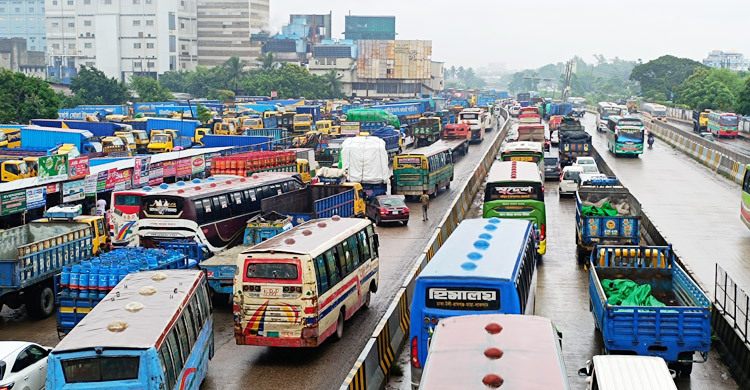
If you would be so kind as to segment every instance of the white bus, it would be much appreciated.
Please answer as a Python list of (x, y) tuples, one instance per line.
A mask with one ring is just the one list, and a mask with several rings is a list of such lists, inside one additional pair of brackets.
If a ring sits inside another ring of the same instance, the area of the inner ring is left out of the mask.
[(456, 123), (462, 124), (466, 124), (470, 127), (471, 133), (470, 141), (473, 143), (478, 143), (483, 141), (484, 137), (486, 121), (486, 113), (482, 110), (478, 108), (466, 108), (459, 113)]
[(613, 103), (607, 102), (599, 102), (597, 105), (597, 131), (607, 132), (607, 125), (609, 116), (621, 115), (621, 109)]
[(370, 220), (352, 218), (336, 217), (312, 220), (276, 236), (243, 252), (238, 256), (233, 299), (235, 341), (239, 345), (290, 347), (316, 347), (330, 336), (337, 340), (343, 336), (344, 324), (359, 308), (369, 306), (372, 292), (377, 291), (379, 272), (378, 239)]
[(652, 123), (658, 120), (663, 122), (667, 122), (666, 108), (665, 106), (653, 103), (643, 103), (640, 108), (640, 113), (647, 119)]

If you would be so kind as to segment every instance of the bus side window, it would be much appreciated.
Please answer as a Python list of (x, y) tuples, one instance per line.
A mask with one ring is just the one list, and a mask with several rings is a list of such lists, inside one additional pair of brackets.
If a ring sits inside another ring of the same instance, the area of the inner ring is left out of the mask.
[(326, 271), (325, 262), (323, 255), (320, 255), (314, 259), (316, 277), (318, 285), (318, 294), (319, 296), (326, 292), (329, 288), (328, 275)]
[(204, 222), (209, 222), (213, 221), (217, 219), (215, 216), (211, 202), (212, 201), (208, 198), (202, 200), (205, 217)]
[(290, 191), (289, 185), (291, 184), (288, 182), (284, 182), (280, 185), (282, 185), (282, 191), (285, 193)]
[(247, 192), (246, 198), (248, 202), (251, 212), (255, 211), (260, 210), (261, 206), (261, 202), (262, 196), (258, 193), (257, 189), (249, 189)]
[(328, 277), (330, 282), (330, 286), (335, 286), (341, 279), (341, 274), (336, 263), (336, 260), (333, 253), (332, 249), (325, 253), (325, 257)]
[(352, 236), (348, 238), (348, 243), (349, 249), (353, 255), (353, 264), (355, 269), (359, 267), (359, 265), (363, 262), (360, 256), (360, 252), (358, 246), (356, 235)]
[(168, 347), (168, 343), (164, 342), (159, 350), (159, 355), (162, 368), (165, 376), (166, 388), (174, 388), (176, 376), (171, 354)]
[(342, 254), (345, 261), (346, 273), (348, 274), (354, 271), (355, 267), (354, 266), (354, 262), (352, 258), (352, 252), (347, 241), (345, 239), (341, 244), (337, 245), (337, 249)]
[(197, 297), (193, 296), (191, 299), (189, 304), (192, 309), (195, 321), (196, 321), (196, 333), (199, 334), (202, 329), (203, 325), (205, 321), (206, 317), (202, 312), (197, 301)]
[(184, 322), (183, 323), (184, 316), (177, 317), (173, 331), (176, 331), (177, 339), (180, 344), (181, 356), (183, 362), (187, 362), (190, 352), (191, 348), (190, 347), (189, 338)]
[(358, 232), (360, 248), (360, 253), (361, 253), (363, 257), (363, 261), (366, 261), (370, 259), (369, 240), (368, 242), (367, 236), (364, 230), (363, 230), (359, 232)]
[(261, 199), (267, 198), (273, 196), (270, 186), (263, 186), (261, 192), (262, 190), (262, 194)]
[(196, 217), (198, 224), (203, 224), (206, 222), (206, 218), (203, 206), (202, 200), (198, 200), (194, 201), (196, 213)]
[(193, 312), (193, 308), (191, 305), (187, 305), (184, 309), (182, 316), (185, 322), (187, 328), (188, 338), (191, 349), (195, 344), (198, 337), (198, 332), (196, 332), (197, 327), (195, 314)]
[(204, 314), (204, 318), (208, 319), (211, 315), (211, 308), (206, 288), (206, 284), (204, 283), (199, 286), (197, 294), (199, 303)]
[(242, 197), (242, 192), (234, 192), (229, 195), (230, 204), (231, 204), (232, 215), (237, 216), (245, 214), (245, 208)]
[(743, 188), (744, 192), (750, 193), (750, 169), (747, 169), (744, 176), (743, 184)]
[(170, 354), (174, 367), (175, 379), (178, 376), (184, 366), (184, 363), (182, 359), (179, 344), (177, 340), (177, 336), (174, 327), (169, 333), (167, 337), (167, 345), (169, 346)]
[(375, 234), (372, 225), (368, 225), (370, 226), (367, 226), (367, 234), (369, 241), (370, 246), (372, 255), (371, 254), (372, 258), (379, 257), (378, 245), (376, 245), (375, 240)]

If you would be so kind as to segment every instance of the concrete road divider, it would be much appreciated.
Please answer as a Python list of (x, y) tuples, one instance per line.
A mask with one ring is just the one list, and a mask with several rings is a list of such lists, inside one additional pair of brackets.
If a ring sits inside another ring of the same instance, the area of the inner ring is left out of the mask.
[(340, 388), (353, 390), (376, 389), (384, 388), (392, 369), (393, 364), (405, 342), (409, 332), (409, 313), (416, 277), (467, 214), (471, 206), (474, 197), (480, 189), (483, 181), (487, 174), (511, 125), (507, 111), (502, 110), (502, 115), (505, 120), (496, 137), (484, 156), (473, 170), (471, 178), (467, 181), (433, 233), (422, 253), (414, 264), (401, 288), (397, 292), (391, 303)]

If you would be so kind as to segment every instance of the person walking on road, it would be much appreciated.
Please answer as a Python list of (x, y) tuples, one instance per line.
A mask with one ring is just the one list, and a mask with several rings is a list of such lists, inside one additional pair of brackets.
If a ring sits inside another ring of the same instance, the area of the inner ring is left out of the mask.
[(423, 191), (423, 193), (420, 198), (420, 203), (422, 204), (423, 216), (423, 221), (429, 220), (428, 216), (429, 200), (429, 196), (426, 191)]

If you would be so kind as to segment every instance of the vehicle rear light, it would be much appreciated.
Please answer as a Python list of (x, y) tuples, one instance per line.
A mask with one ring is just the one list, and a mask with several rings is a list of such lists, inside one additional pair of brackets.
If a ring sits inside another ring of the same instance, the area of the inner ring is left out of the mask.
[(411, 345), (411, 363), (412, 367), (417, 368), (421, 368), (418, 358), (418, 343), (417, 336), (416, 336), (412, 338)]
[(409, 211), (409, 209), (410, 208), (407, 207), (403, 208), (403, 211), (406, 213), (410, 212)]
[(542, 241), (546, 236), (546, 228), (545, 224), (541, 224), (540, 231)]
[(302, 338), (312, 338), (316, 337), (317, 333), (317, 328), (307, 327), (306, 327), (302, 329)]
[(302, 292), (302, 288), (303, 287), (299, 286), (295, 288), (295, 292), (300, 293)]
[(0, 385), (0, 390), (10, 390), (14, 387), (15, 383), (13, 382), (9, 382), (11, 383), (5, 383), (7, 384)]
[(380, 209), (380, 214), (383, 215), (387, 213), (387, 210), (383, 208)]
[(284, 286), (283, 289), (283, 293), (289, 293), (290, 291), (290, 287), (286, 286)]
[(434, 317), (431, 318), (431, 323), (432, 325), (436, 325), (438, 321), (437, 317), (432, 316)]
[(427, 315), (424, 319), (425, 324), (429, 324), (430, 322), (430, 317), (428, 316)]

